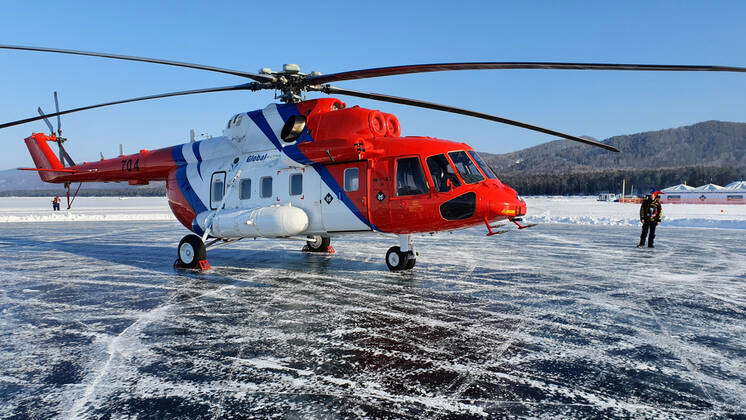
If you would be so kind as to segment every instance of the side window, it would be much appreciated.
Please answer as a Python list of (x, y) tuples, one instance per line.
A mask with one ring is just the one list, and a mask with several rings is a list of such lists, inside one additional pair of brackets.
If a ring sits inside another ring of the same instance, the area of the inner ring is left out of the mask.
[(359, 168), (348, 168), (344, 170), (344, 191), (348, 192), (351, 191), (357, 191), (359, 188)]
[(464, 151), (460, 151), (456, 152), (450, 152), (449, 155), (464, 181), (469, 184), (478, 182), (484, 180), (483, 176), (469, 157)]
[(263, 198), (267, 198), (272, 197), (272, 190), (273, 178), (271, 177), (265, 177), (261, 178), (261, 192), (260, 196)]
[(301, 195), (303, 192), (303, 174), (291, 174), (290, 177), (290, 195), (293, 196)]
[(211, 209), (216, 209), (222, 200), (224, 195), (225, 189), (225, 172), (218, 172), (213, 174), (211, 179), (210, 198)]
[(422, 194), (427, 192), (428, 188), (420, 162), (418, 157), (414, 157), (410, 158), (397, 159), (397, 196), (405, 196)]
[(251, 179), (242, 179), (240, 182), (240, 191), (239, 196), (241, 200), (251, 199)]
[(453, 188), (460, 186), (460, 182), (455, 174), (455, 171), (444, 155), (440, 154), (427, 158), (426, 162), (435, 186), (436, 191), (441, 192), (445, 192), (449, 191)]
[(497, 176), (487, 163), (483, 160), (479, 154), (472, 150), (468, 152), (472, 158), (482, 170), (482, 171), (488, 178), (493, 179), (497, 179)]

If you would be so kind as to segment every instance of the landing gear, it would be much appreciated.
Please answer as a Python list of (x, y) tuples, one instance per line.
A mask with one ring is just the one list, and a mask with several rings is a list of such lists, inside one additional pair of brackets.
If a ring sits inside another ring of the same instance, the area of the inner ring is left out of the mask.
[(412, 247), (410, 235), (400, 235), (400, 246), (391, 247), (386, 254), (386, 263), (390, 271), (403, 271), (412, 269), (416, 263), (416, 256)]
[(303, 249), (303, 251), (309, 252), (328, 253), (334, 253), (334, 248), (330, 244), (330, 236), (313, 235), (308, 237), (309, 239)]
[(416, 259), (412, 251), (402, 252), (399, 246), (394, 246), (389, 249), (386, 254), (386, 263), (390, 271), (400, 271), (412, 269), (416, 263)]
[(182, 238), (178, 247), (177, 259), (174, 265), (178, 268), (195, 269), (199, 268), (203, 270), (209, 268), (206, 258), (206, 247), (200, 236), (193, 234), (189, 234)]

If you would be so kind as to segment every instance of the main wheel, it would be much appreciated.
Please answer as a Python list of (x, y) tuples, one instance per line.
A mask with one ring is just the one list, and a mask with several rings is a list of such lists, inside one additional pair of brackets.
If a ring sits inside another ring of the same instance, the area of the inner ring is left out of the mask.
[(328, 236), (317, 235), (313, 235), (313, 239), (306, 241), (308, 250), (310, 252), (327, 252), (330, 245), (330, 237)]
[(389, 249), (386, 254), (386, 263), (390, 271), (399, 271), (408, 270), (414, 267), (415, 261), (415, 257), (412, 251), (402, 252), (398, 246), (396, 246)]
[(205, 245), (201, 237), (194, 234), (189, 234), (182, 238), (178, 247), (177, 260), (180, 266), (184, 268), (197, 268), (200, 260), (205, 260), (207, 254)]

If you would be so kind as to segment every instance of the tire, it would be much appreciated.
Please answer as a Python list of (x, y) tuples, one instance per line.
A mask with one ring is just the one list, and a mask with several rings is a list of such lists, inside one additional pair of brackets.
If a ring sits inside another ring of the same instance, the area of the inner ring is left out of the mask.
[(179, 244), (177, 251), (177, 261), (180, 267), (192, 269), (197, 268), (200, 260), (205, 260), (207, 254), (205, 245), (201, 237), (194, 234), (184, 236)]
[(313, 240), (306, 241), (307, 247), (309, 252), (327, 252), (330, 245), (330, 237), (328, 236), (317, 235), (313, 235)]
[(386, 254), (386, 264), (390, 271), (399, 271), (408, 270), (414, 267), (415, 261), (414, 255), (411, 251), (405, 252), (401, 252), (400, 247), (396, 246), (389, 249)]
[(405, 270), (410, 270), (415, 267), (416, 261), (416, 257), (412, 251), (409, 251), (409, 257)]

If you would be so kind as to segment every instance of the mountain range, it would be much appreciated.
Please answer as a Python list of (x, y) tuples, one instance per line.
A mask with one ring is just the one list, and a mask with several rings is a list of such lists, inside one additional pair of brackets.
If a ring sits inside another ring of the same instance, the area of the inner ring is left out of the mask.
[(619, 148), (620, 154), (566, 140), (557, 140), (514, 152), (498, 155), (481, 153), (500, 178), (523, 194), (595, 194), (602, 191), (619, 192), (623, 178), (630, 185), (638, 185), (638, 191), (648, 188), (662, 188), (680, 183), (699, 185), (711, 182), (719, 184), (726, 184), (735, 180), (746, 178), (746, 123), (715, 121), (707, 121), (683, 127), (610, 137), (602, 142)]

